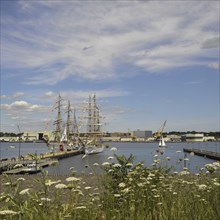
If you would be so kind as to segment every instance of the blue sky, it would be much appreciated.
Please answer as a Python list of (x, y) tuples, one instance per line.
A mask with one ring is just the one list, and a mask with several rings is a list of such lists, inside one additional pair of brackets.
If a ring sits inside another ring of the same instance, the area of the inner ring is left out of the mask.
[[(165, 131), (219, 131), (219, 17), (220, 5), (219, 1), (33, 1), (7, 1), (1, 0), (1, 131), (12, 131), (17, 132), (17, 124), (24, 131), (32, 131), (52, 129), (52, 122), (55, 117), (55, 113), (51, 111), (59, 92), (64, 99), (63, 103), (65, 108), (66, 100), (70, 100), (79, 115), (82, 102), (88, 98), (89, 94), (95, 93), (104, 117), (104, 131), (124, 131), (140, 129), (156, 131), (166, 119), (167, 123)], [(49, 128), (44, 127), (49, 122)]]

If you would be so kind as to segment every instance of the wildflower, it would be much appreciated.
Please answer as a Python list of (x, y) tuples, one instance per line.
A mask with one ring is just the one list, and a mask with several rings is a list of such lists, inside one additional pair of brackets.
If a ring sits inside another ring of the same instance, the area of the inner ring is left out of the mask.
[(166, 160), (170, 161), (172, 159), (170, 157), (166, 157)]
[(213, 164), (206, 164), (205, 167), (210, 173), (212, 173), (218, 168)]
[(113, 158), (115, 157), (110, 156), (106, 159), (111, 160), (115, 159)]
[(112, 166), (115, 168), (121, 168), (121, 165), (117, 163)]
[(177, 195), (177, 192), (173, 192), (173, 195)]
[(154, 195), (154, 198), (159, 198), (161, 196), (159, 195)]
[(177, 151), (175, 152), (177, 153), (181, 153), (181, 151), (179, 150)]
[(109, 173), (114, 172), (114, 170), (113, 169), (109, 169), (108, 172)]
[(68, 187), (64, 184), (60, 183), (61, 184), (57, 184), (55, 187), (55, 188), (60, 189), (66, 189)]
[(160, 202), (156, 204), (159, 206), (162, 205), (162, 202)]
[(73, 167), (68, 168), (71, 170), (72, 170), (75, 168)]
[(56, 184), (60, 182), (61, 182), (61, 180), (53, 181), (50, 180), (44, 184), (47, 186), (50, 186), (54, 184)]
[(217, 186), (220, 186), (220, 183), (216, 182), (212, 183)]
[(128, 168), (133, 166), (133, 164), (132, 163), (128, 163), (127, 162), (126, 167), (128, 167)]
[(214, 162), (213, 161), (213, 165), (217, 167), (220, 167), (220, 162), (218, 161)]
[(84, 190), (88, 190), (92, 188), (93, 187), (88, 186), (84, 188), (86, 189)]
[(99, 164), (98, 163), (94, 163), (93, 166), (99, 166)]
[(9, 182), (5, 182), (7, 183), (1, 184), (7, 186), (12, 184)]
[(126, 188), (121, 191), (124, 193), (128, 193), (130, 191), (129, 188)]
[(69, 177), (65, 179), (67, 180), (65, 181), (69, 182), (71, 181), (75, 182), (80, 181), (80, 178), (73, 177)]
[(117, 198), (121, 196), (120, 194), (114, 194), (114, 197)]
[(207, 188), (207, 186), (208, 185), (202, 184), (198, 186), (199, 190), (203, 190)]
[(82, 159), (85, 159), (87, 156), (87, 154), (84, 154), (82, 157)]
[(107, 166), (111, 164), (109, 162), (105, 162), (101, 164), (103, 165), (101, 166)]
[(42, 201), (50, 202), (52, 200), (49, 198), (41, 198), (41, 202)]
[(184, 170), (185, 171), (182, 171), (178, 174), (181, 175), (186, 175), (191, 174), (189, 172)]
[(184, 161), (188, 161), (190, 159), (188, 158), (184, 158)]
[(112, 151), (117, 151), (117, 148), (115, 147), (113, 147), (109, 150)]
[(26, 179), (21, 177), (16, 180), (18, 181), (26, 181), (24, 180)]
[(28, 188), (26, 189), (25, 189), (19, 192), (20, 195), (23, 195), (28, 194), (30, 189)]
[(85, 168), (88, 168), (89, 166), (90, 165), (85, 165)]
[(4, 210), (0, 211), (0, 216), (9, 215), (14, 215), (19, 214), (19, 213), (12, 210)]
[(77, 207), (75, 208), (77, 209), (86, 209), (86, 206), (79, 206)]
[(119, 186), (121, 188), (123, 188), (127, 185), (124, 183), (120, 183)]
[(204, 198), (202, 199), (199, 200), (206, 203), (206, 200)]
[(137, 184), (139, 187), (143, 187), (144, 186), (143, 183), (139, 183)]

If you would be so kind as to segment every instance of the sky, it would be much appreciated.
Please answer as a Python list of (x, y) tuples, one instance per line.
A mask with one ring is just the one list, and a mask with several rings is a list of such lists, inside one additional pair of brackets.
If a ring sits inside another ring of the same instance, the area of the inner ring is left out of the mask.
[(55, 103), (59, 93), (62, 97), (62, 115), (65, 122), (67, 116), (65, 112), (67, 100), (70, 100), (72, 108), (77, 110), (77, 118), (81, 115), (83, 106), (90, 94), (96, 94), (98, 103), (103, 116), (103, 131), (110, 132), (126, 132), (130, 130), (148, 130), (157, 131), (165, 120), (168, 120), (164, 131), (219, 131), (219, 83), (219, 65), (220, 51), (219, 38), (220, 1), (137, 1), (116, 0), (106, 1), (69, 1), (49, 0), (13, 1), (1, 0), (1, 100), (1, 132), (18, 132), (18, 124), (21, 131), (41, 131), (53, 129), (53, 122), (56, 117)]

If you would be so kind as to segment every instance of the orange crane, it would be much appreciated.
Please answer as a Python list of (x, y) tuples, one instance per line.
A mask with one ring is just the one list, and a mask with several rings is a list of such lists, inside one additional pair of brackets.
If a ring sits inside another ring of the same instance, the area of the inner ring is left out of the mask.
[(167, 120), (166, 119), (159, 129), (155, 132), (154, 137), (157, 139), (159, 139), (162, 135), (164, 129), (166, 125)]

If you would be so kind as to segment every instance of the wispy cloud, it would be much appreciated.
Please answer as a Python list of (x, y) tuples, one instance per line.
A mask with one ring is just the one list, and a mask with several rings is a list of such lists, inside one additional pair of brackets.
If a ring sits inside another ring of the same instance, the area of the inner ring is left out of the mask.
[(212, 63), (208, 64), (208, 65), (210, 68), (219, 69), (220, 65), (220, 63), (219, 62), (216, 62)]
[(184, 85), (193, 85), (202, 84), (203, 82), (199, 80), (197, 81), (192, 81), (184, 83)]
[[(197, 65), (207, 65), (204, 61), (204, 57), (210, 58), (215, 62), (217, 58), (218, 20), (219, 6), (217, 2), (178, 2), (166, 3), (166, 7), (160, 2), (151, 1), (147, 2), (139, 1), (130, 2), (118, 1), (97, 2), (59, 1), (55, 2), (49, 1), (19, 1), (18, 11), (23, 16), (17, 23), (12, 15), (3, 19), (4, 23), (2, 38), (3, 67), (20, 68), (30, 71), (24, 82), (31, 85), (44, 84), (53, 85), (70, 77), (81, 79), (87, 79), (97, 81), (115, 79), (126, 76), (117, 71), (119, 66), (128, 64), (136, 68), (140, 68), (148, 72), (160, 72), (172, 68)], [(209, 51), (201, 50), (208, 47)]]
[(24, 96), (24, 92), (16, 92), (13, 96), (13, 98), (19, 98), (23, 96)]
[(220, 37), (215, 37), (210, 39), (204, 40), (206, 41), (202, 43), (202, 47), (200, 48), (205, 49), (220, 48)]

